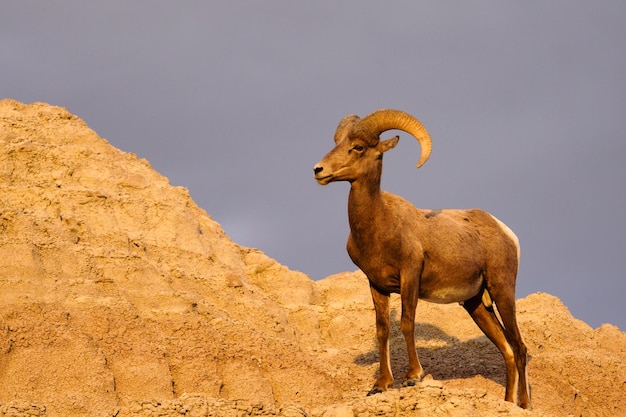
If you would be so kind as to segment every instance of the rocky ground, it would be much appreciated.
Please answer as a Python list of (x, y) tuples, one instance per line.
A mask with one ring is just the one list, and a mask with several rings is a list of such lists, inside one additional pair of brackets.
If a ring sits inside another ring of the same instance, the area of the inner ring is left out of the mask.
[[(418, 353), (429, 376), (415, 387), (396, 386), (386, 393), (366, 398), (378, 370), (373, 311), (366, 279), (360, 272), (341, 273), (316, 282), (277, 263), (258, 250), (241, 247), (230, 240), (216, 222), (193, 202), (185, 188), (173, 187), (145, 161), (112, 147), (77, 117), (60, 108), (41, 103), (26, 105), (8, 99), (0, 102), (0, 416), (240, 416), (401, 416), (405, 415), (498, 416), (626, 416), (626, 334), (610, 323), (595, 329), (574, 318), (556, 297), (540, 293), (518, 300), (518, 319), (531, 357), (529, 367), (534, 409), (526, 412), (504, 401), (504, 363), (498, 351), (480, 332), (460, 306), (419, 303), (417, 319)], [(391, 346), (394, 374), (400, 379), (407, 365), (405, 346), (398, 327), (399, 299), (394, 296)]]

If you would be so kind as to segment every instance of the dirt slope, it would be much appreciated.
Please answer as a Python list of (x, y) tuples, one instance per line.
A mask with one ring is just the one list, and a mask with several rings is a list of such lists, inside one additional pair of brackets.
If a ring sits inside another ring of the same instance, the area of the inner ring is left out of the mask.
[[(573, 317), (556, 297), (537, 293), (519, 301), (519, 320), (531, 357), (529, 372), (533, 390), (534, 411), (523, 411), (503, 401), (504, 366), (500, 355), (459, 306), (419, 303), (417, 320), (418, 352), (429, 377), (415, 388), (397, 388), (379, 396), (365, 397), (377, 370), (372, 307), (365, 277), (358, 273), (343, 273), (316, 282), (275, 262), (258, 250), (241, 247), (232, 242), (217, 223), (193, 202), (184, 188), (173, 187), (144, 160), (114, 148), (68, 111), (41, 103), (26, 105), (8, 99), (0, 102), (0, 416), (263, 415), (363, 416), (428, 414), (462, 416), (487, 415), (518, 416), (626, 416), (626, 334), (608, 324), (595, 330)], [(406, 366), (405, 346), (396, 324), (392, 333), (393, 368), (399, 380)], [(394, 324), (398, 320), (399, 302), (394, 297)]]

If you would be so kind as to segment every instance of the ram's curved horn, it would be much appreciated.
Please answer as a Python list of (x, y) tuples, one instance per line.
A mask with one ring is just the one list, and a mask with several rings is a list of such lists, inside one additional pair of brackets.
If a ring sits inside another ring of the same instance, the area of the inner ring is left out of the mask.
[(399, 110), (389, 109), (377, 110), (358, 121), (354, 127), (354, 131), (362, 133), (371, 146), (375, 146), (378, 142), (380, 134), (385, 131), (394, 129), (401, 130), (410, 134), (416, 138), (420, 144), (421, 148), (421, 155), (417, 165), (419, 169), (429, 158), (432, 148), (432, 144), (429, 133), (419, 120), (407, 113)]
[(360, 117), (354, 114), (344, 117), (339, 123), (335, 133), (334, 138), (335, 143), (339, 143), (349, 133), (356, 122), (360, 120)]

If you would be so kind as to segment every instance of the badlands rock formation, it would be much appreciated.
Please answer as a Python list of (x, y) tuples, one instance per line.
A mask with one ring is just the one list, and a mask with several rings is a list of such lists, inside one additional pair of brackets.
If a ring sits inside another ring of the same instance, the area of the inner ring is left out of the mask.
[[(352, 416), (445, 415), (458, 416), (626, 416), (626, 334), (610, 324), (594, 329), (574, 318), (556, 297), (536, 293), (519, 301), (519, 322), (532, 358), (529, 365), (534, 411), (524, 411), (503, 401), (504, 365), (498, 352), (459, 306), (420, 303), (417, 318), (418, 351), (429, 376), (415, 388), (396, 387), (385, 394), (365, 398), (377, 370), (373, 312), (366, 279), (360, 272), (341, 273), (316, 282), (277, 263), (258, 250), (238, 246), (190, 197), (185, 188), (173, 187), (145, 161), (113, 147), (67, 110), (41, 103), (26, 105), (10, 100), (0, 101), (0, 416), (210, 416), (217, 415)], [(394, 373), (400, 377), (406, 365), (405, 346), (397, 325), (399, 299), (393, 299), (394, 328), (391, 341)]]

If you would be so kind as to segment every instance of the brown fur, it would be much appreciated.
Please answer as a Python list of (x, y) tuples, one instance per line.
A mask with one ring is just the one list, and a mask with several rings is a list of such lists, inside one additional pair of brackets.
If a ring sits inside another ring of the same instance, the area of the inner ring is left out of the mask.
[[(505, 400), (517, 403), (519, 389), (519, 405), (524, 408), (531, 407), (526, 374), (527, 353), (516, 322), (515, 303), (515, 284), (519, 258), (519, 245), (516, 237), (505, 225), (488, 213), (478, 209), (464, 210), (420, 210), (400, 197), (380, 190), (383, 153), (397, 146), (398, 137), (379, 142), (378, 137), (363, 137), (363, 130), (350, 128), (358, 124), (358, 117), (339, 125), (335, 147), (314, 168), (316, 180), (323, 185), (336, 181), (349, 181), (351, 185), (348, 203), (350, 230), (347, 247), (351, 259), (368, 277), (376, 313), (376, 325), (380, 359), (380, 374), (370, 394), (386, 391), (393, 383), (389, 357), (389, 293), (399, 293), (402, 301), (401, 328), (406, 341), (409, 358), (409, 369), (405, 377), (405, 384), (413, 385), (423, 377), (424, 371), (419, 361), (415, 347), (414, 330), (415, 314), (418, 298), (440, 303), (460, 302), (489, 339), (499, 348), (505, 358), (507, 377)], [(491, 302), (496, 305), (501, 320), (497, 318)]]

